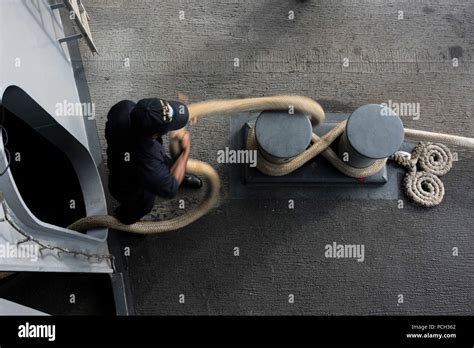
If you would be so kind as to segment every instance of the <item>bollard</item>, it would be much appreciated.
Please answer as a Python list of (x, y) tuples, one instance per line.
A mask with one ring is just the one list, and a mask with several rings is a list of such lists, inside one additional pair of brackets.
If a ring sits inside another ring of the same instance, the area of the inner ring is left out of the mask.
[(263, 111), (258, 117), (255, 124), (255, 133), (256, 139), (260, 153), (269, 161), (276, 163), (282, 163), (291, 159), (304, 151), (310, 145), (312, 134), (312, 128), (311, 123), (307, 116), (302, 113), (297, 112), (290, 114), (286, 111)]
[(368, 167), (377, 160), (387, 158), (399, 149), (404, 140), (404, 130), (402, 122), (399, 116), (392, 109), (376, 104), (369, 104), (358, 108), (352, 113), (348, 119), (345, 131), (341, 136), (338, 146), (338, 150), (340, 157), (351, 166), (361, 168)]

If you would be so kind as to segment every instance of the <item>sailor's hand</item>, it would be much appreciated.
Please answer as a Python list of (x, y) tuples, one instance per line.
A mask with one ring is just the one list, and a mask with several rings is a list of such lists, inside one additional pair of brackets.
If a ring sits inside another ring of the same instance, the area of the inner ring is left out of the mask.
[(196, 124), (197, 122), (197, 118), (190, 114), (189, 117), (188, 124), (192, 126)]

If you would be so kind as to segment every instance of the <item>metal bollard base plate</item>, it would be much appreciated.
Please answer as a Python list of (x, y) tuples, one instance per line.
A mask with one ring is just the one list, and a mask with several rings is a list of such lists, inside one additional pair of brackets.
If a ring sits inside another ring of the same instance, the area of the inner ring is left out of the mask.
[[(360, 200), (373, 199), (392, 200), (400, 198), (399, 182), (404, 173), (403, 169), (390, 162), (380, 172), (373, 176), (359, 180), (345, 176), (328, 163), (322, 156), (318, 156), (293, 173), (280, 177), (273, 177), (262, 174), (256, 168), (252, 168), (245, 164), (229, 164), (229, 193), (231, 198), (239, 199), (256, 198), (277, 199), (281, 198), (296, 197), (305, 199), (328, 200), (351, 199)], [(248, 132), (254, 124), (259, 113), (242, 113), (232, 117), (230, 127), (230, 149), (244, 149)], [(323, 135), (331, 129), (339, 122), (347, 118), (350, 114), (328, 113), (324, 124), (314, 129), (317, 135)]]
[[(284, 176), (276, 177), (272, 177), (261, 173), (255, 168), (248, 166), (244, 166), (243, 180), (247, 184), (287, 184), (309, 185), (313, 184), (318, 185), (331, 185), (335, 184), (344, 185), (384, 185), (387, 181), (387, 171), (386, 167), (376, 174), (366, 178), (360, 179), (349, 177), (341, 173), (336, 169), (322, 156), (318, 156), (297, 170)], [(335, 127), (337, 123), (349, 116), (349, 114), (338, 114), (337, 118), (327, 116), (326, 122), (313, 129), (315, 133), (321, 136), (328, 132)], [(246, 122), (241, 132), (244, 145), (247, 138), (249, 130), (254, 126), (254, 121)], [(337, 147), (338, 140), (333, 144)]]

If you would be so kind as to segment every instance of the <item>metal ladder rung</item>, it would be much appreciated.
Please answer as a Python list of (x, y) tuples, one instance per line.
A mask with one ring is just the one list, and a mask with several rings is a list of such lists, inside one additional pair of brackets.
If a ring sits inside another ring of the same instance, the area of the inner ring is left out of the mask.
[(90, 49), (94, 53), (98, 53), (97, 48), (92, 39), (90, 31), (89, 24), (90, 18), (81, 1), (79, 0), (63, 0), (63, 3), (54, 4), (50, 6), (51, 10), (54, 10), (62, 8), (66, 8), (75, 15), (73, 19), (79, 29), (81, 33), (76, 34), (72, 35), (59, 39), (59, 43), (67, 42), (73, 40), (84, 38), (86, 41)]
[(79, 34), (75, 34), (59, 39), (60, 44), (61, 43), (66, 42), (79, 39), (83, 37), (83, 34), (81, 33), (77, 33)]

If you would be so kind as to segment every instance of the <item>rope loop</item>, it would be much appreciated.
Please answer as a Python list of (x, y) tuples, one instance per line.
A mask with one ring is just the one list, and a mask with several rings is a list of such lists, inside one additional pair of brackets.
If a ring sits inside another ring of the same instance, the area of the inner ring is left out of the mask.
[(401, 151), (397, 151), (392, 155), (389, 158), (394, 161), (398, 164), (406, 168), (408, 172), (416, 172), (416, 161), (412, 159), (412, 154)]
[(453, 157), (451, 152), (448, 147), (442, 144), (436, 143), (423, 143), (423, 142), (416, 145), (415, 152), (418, 157), (418, 165), (421, 169), (425, 171), (433, 174), (437, 176), (442, 176), (448, 173), (452, 167)]
[(440, 178), (432, 173), (424, 171), (414, 172), (405, 174), (404, 183), (404, 191), (408, 198), (417, 205), (425, 207), (432, 207), (438, 205), (442, 202), (445, 192), (444, 185)]
[(425, 142), (421, 142), (416, 145), (411, 154), (400, 151), (394, 154), (389, 158), (408, 169), (403, 182), (403, 188), (408, 198), (417, 205), (425, 207), (432, 207), (441, 203), (443, 199), (445, 191), (443, 182), (439, 177), (444, 175), (449, 172), (452, 167), (453, 158), (451, 152), (447, 146), (437, 143)]

